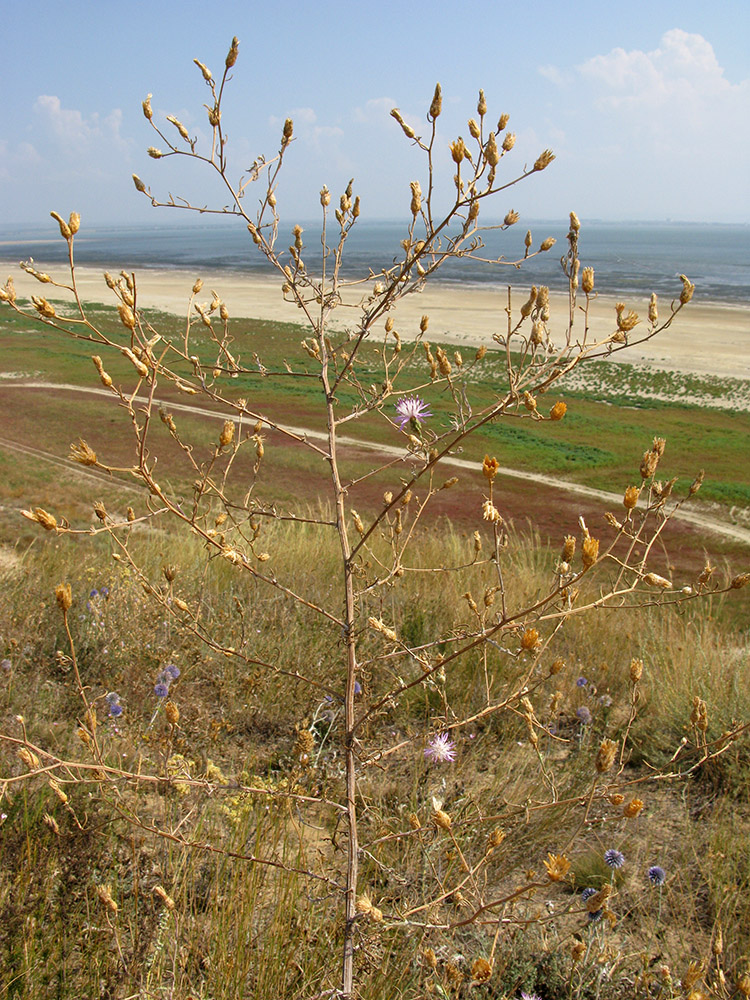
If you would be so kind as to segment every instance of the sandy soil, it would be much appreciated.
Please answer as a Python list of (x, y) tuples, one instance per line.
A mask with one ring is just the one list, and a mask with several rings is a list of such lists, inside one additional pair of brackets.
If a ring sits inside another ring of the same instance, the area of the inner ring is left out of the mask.
[[(659, 368), (718, 376), (750, 379), (750, 308), (727, 304), (703, 304), (698, 297), (676, 317), (673, 325), (652, 340), (613, 354), (612, 359), (634, 363), (642, 361)], [(298, 307), (283, 300), (278, 279), (243, 276), (231, 272), (143, 269), (137, 273), (139, 305), (179, 314), (185, 311), (194, 278), (202, 277), (205, 291), (200, 297), (208, 299), (212, 289), (227, 303), (231, 315), (299, 323), (304, 320)], [(403, 340), (417, 333), (422, 314), (430, 316), (428, 339), (470, 344), (489, 342), (494, 334), (506, 332), (508, 295), (506, 286), (458, 288), (435, 285), (418, 294), (408, 296), (398, 304), (393, 314)], [(76, 269), (79, 291), (83, 300), (105, 302), (115, 301), (98, 268), (83, 265)], [(20, 295), (45, 294), (52, 300), (66, 295), (49, 285), (43, 286), (20, 270), (16, 262), (0, 261), (0, 277), (12, 273)], [(614, 299), (601, 297), (593, 302), (590, 313), (590, 335), (597, 339), (614, 332)], [(567, 320), (567, 296), (552, 293), (552, 341), (559, 340)], [(648, 302), (644, 299), (626, 299), (626, 307), (646, 316)], [(513, 296), (515, 316), (529, 291), (521, 286)], [(356, 310), (341, 309), (338, 314), (339, 325), (356, 319)], [(634, 330), (630, 341), (638, 340), (648, 332), (645, 323)], [(669, 302), (661, 301), (660, 314), (663, 320), (669, 316)], [(346, 302), (356, 305), (356, 292)], [(675, 280), (675, 293), (679, 294), (680, 282)], [(584, 331), (581, 317), (580, 334)]]

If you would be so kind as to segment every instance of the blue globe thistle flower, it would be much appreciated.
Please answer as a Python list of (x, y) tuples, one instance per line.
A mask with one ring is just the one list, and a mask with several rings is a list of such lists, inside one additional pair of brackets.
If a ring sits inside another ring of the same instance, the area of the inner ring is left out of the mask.
[(604, 852), (604, 860), (608, 867), (614, 870), (621, 868), (625, 863), (625, 856), (619, 851), (612, 848)]
[(163, 698), (168, 696), (169, 690), (169, 686), (165, 683), (160, 681), (156, 684), (154, 688), (154, 692), (159, 698)]
[(581, 892), (581, 897), (582, 901), (586, 901), (597, 893), (596, 889), (592, 887), (586, 887)]
[(109, 715), (112, 717), (119, 717), (123, 712), (123, 707), (118, 703), (111, 703), (110, 706)]
[(588, 923), (595, 923), (602, 919), (603, 913), (603, 908), (594, 912), (590, 912), (588, 915)]
[(89, 597), (93, 599), (94, 598), (95, 598), (99, 595), (99, 591), (96, 589), (92, 589), (90, 592)]
[(174, 664), (169, 664), (164, 667), (163, 675), (171, 679), (176, 679), (180, 677), (181, 672), (179, 668)]
[(648, 868), (648, 877), (651, 883), (656, 886), (662, 886), (666, 880), (666, 871), (660, 866), (656, 865)]
[(587, 686), (588, 682), (587, 678), (581, 675), (576, 682), (576, 686), (580, 688)]
[(581, 706), (576, 711), (576, 716), (583, 725), (589, 725), (592, 723), (593, 719), (591, 712), (586, 706)]

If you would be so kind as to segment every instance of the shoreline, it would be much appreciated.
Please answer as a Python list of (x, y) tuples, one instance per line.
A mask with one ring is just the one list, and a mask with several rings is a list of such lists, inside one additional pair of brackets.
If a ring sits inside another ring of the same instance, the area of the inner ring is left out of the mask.
[[(678, 314), (673, 325), (649, 341), (612, 354), (608, 359), (684, 373), (750, 379), (750, 309), (740, 304), (693, 301)], [(212, 269), (172, 268), (167, 269), (143, 268), (136, 273), (139, 306), (185, 316), (192, 283), (200, 276), (205, 284), (199, 300), (209, 301), (213, 289), (226, 304), (232, 317), (304, 324), (304, 316), (296, 305), (281, 298), (281, 279)], [(426, 339), (470, 346), (493, 343), (493, 334), (507, 331), (508, 286), (443, 284), (435, 283), (399, 302), (391, 312), (402, 339), (408, 340), (417, 335), (422, 314), (431, 317)], [(54, 301), (72, 301), (71, 294), (50, 285), (42, 285), (19, 268), (18, 263), (0, 259), (0, 281), (11, 273), (20, 297), (41, 294)], [(103, 279), (103, 269), (89, 264), (76, 266), (77, 283), (82, 300), (115, 304), (115, 298)], [(597, 340), (611, 334), (615, 328), (614, 296), (602, 296), (592, 299), (589, 317), (590, 336)], [(552, 343), (559, 339), (567, 324), (568, 298), (563, 291), (550, 291)], [(348, 317), (355, 317), (359, 291), (365, 285), (352, 287), (331, 326), (344, 330)], [(648, 296), (623, 296), (626, 306), (645, 318), (648, 307)], [(513, 287), (512, 306), (514, 322), (528, 294), (528, 284)], [(668, 318), (670, 301), (659, 298), (660, 319)], [(632, 337), (648, 333), (645, 323), (636, 327)], [(57, 267), (50, 273), (64, 281), (64, 270)], [(675, 279), (675, 299), (682, 286)], [(579, 336), (583, 331), (583, 316), (580, 312)]]

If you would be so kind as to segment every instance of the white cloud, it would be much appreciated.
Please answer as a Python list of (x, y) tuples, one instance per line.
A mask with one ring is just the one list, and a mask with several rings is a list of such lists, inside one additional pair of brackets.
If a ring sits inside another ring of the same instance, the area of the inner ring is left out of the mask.
[(121, 109), (114, 109), (102, 118), (97, 112), (87, 116), (79, 110), (64, 108), (59, 97), (52, 95), (39, 95), (32, 109), (46, 128), (49, 136), (55, 140), (60, 147), (70, 152), (82, 152), (94, 143), (97, 147), (103, 142), (120, 147), (127, 147), (130, 143), (121, 135), (122, 117)]

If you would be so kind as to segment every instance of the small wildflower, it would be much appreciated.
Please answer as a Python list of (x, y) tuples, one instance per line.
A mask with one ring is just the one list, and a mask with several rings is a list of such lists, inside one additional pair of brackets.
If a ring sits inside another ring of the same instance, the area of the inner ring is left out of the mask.
[(179, 678), (181, 672), (179, 668), (174, 664), (168, 664), (164, 669), (164, 674), (168, 675), (172, 680)]
[(540, 994), (534, 993), (530, 993), (522, 990), (520, 996), (520, 1000), (541, 1000)]
[(158, 698), (162, 698), (167, 697), (169, 692), (169, 688), (167, 684), (161, 681), (154, 686), (154, 692)]
[(581, 706), (576, 711), (576, 716), (583, 725), (591, 725), (593, 718), (591, 713), (587, 706)]
[(612, 848), (606, 851), (604, 855), (604, 860), (608, 867), (614, 870), (621, 868), (625, 863), (625, 857), (621, 852)]
[(456, 757), (455, 742), (450, 739), (448, 733), (440, 733), (432, 737), (424, 751), (425, 758), (430, 763), (452, 762)]
[(123, 712), (123, 707), (118, 703), (114, 703), (110, 705), (109, 715), (112, 717), (119, 717)]
[(647, 873), (649, 881), (655, 886), (662, 886), (666, 880), (666, 871), (660, 866), (656, 865), (650, 867)]
[(418, 396), (407, 396), (399, 400), (396, 404), (397, 419), (400, 430), (404, 430), (408, 424), (417, 425), (423, 422), (425, 418), (432, 416), (427, 404)]
[(581, 675), (576, 682), (576, 686), (580, 688), (587, 686), (588, 682), (587, 678)]
[(593, 887), (586, 887), (581, 892), (581, 898), (583, 902), (585, 902), (597, 893), (597, 889)]

